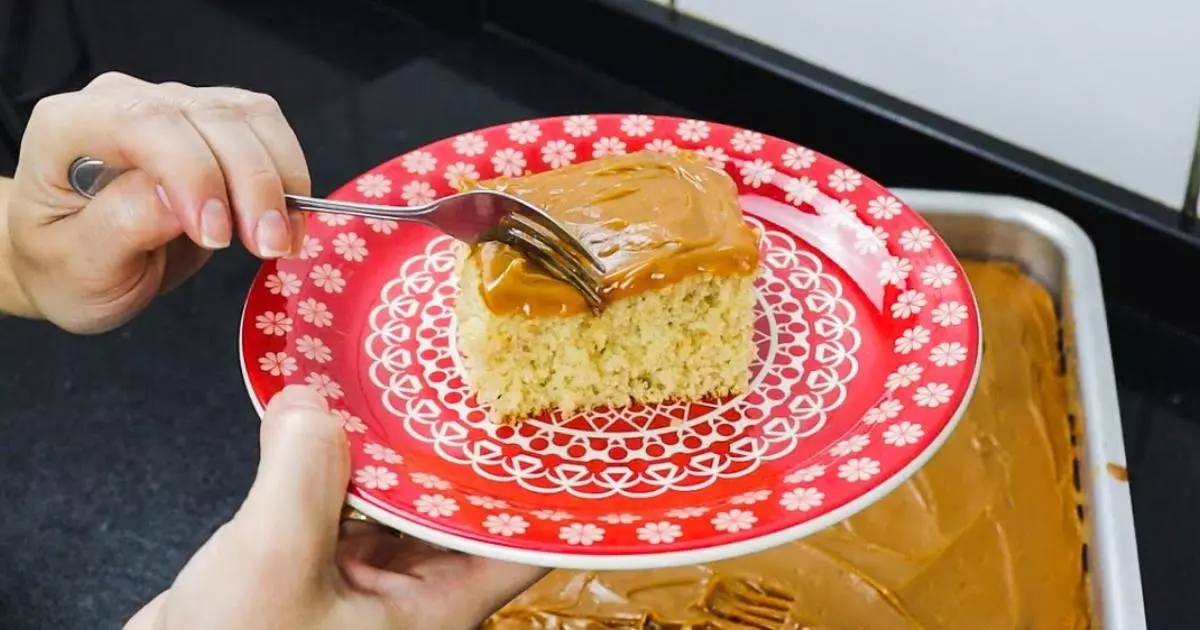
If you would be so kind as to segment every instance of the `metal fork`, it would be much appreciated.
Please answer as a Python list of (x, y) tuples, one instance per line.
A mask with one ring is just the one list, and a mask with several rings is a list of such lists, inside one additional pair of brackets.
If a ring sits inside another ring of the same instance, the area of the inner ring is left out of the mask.
[[(472, 244), (488, 241), (502, 242), (513, 247), (557, 278), (571, 285), (582, 294), (595, 313), (603, 307), (600, 285), (605, 266), (584, 245), (541, 209), (518, 198), (498, 191), (479, 189), (448, 196), (425, 205), (403, 207), (338, 201), (288, 194), (284, 195), (289, 208), (303, 211), (331, 213), (367, 218), (419, 223), (435, 228), (456, 239)], [(91, 199), (123, 171), (98, 159), (82, 156), (73, 162), (68, 171), (68, 182), (77, 193)]]
[(716, 577), (707, 584), (702, 604), (709, 613), (725, 622), (722, 628), (754, 630), (781, 630), (792, 626), (792, 607), (796, 601), (792, 595), (766, 584), (740, 577), (730, 578)]

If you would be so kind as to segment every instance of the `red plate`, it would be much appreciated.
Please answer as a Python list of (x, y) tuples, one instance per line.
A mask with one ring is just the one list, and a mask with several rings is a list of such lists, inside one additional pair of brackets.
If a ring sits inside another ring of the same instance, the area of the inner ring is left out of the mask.
[(349, 432), (353, 465), (349, 504), (389, 526), (451, 549), (532, 564), (583, 569), (643, 568), (705, 562), (747, 553), (806, 536), (849, 516), (890, 492), (932, 456), (958, 421), (976, 381), (981, 349), (979, 320), (973, 294), (955, 257), (923, 220), (884, 188), (836, 161), (781, 139), (714, 123), (644, 115), (594, 115), (523, 121), (448, 138), (382, 164), (336, 192), (332, 198), (403, 205), (423, 203), (451, 192), (456, 179), (538, 172), (614, 152), (695, 150), (724, 166), (739, 184), (744, 209), (764, 231), (757, 323), (759, 353), (750, 394), (709, 404), (642, 406), (528, 421), (514, 429), (491, 426), (462, 382), (452, 312), (456, 291), (450, 240), (427, 227), (327, 216), (311, 221), (302, 259), (265, 263), (248, 295), (241, 329), (242, 367), (257, 408), (288, 383), (308, 383), (326, 396)]

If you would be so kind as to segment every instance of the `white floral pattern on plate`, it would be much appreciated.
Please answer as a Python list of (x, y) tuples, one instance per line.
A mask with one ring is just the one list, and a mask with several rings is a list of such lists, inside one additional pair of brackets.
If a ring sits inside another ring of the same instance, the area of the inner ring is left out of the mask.
[[(858, 331), (852, 324), (856, 310), (841, 296), (844, 289), (813, 254), (800, 250), (794, 237), (764, 228), (764, 272), (759, 282), (759, 353), (751, 393), (715, 404), (689, 403), (589, 411), (565, 419), (532, 420), (517, 430), (498, 429), (479, 411), (462, 379), (442, 379), (440, 374), (461, 373), (453, 317), (455, 247), (448, 237), (433, 238), (423, 254), (407, 260), (395, 279), (383, 286), (380, 303), (371, 313), (365, 350), (372, 360), (368, 374), (383, 396), (381, 402), (401, 423), (407, 435), (431, 446), (444, 460), (468, 466), (487, 479), (510, 481), (540, 493), (564, 491), (578, 497), (649, 497), (673, 491), (707, 488), (719, 480), (752, 474), (762, 463), (786, 457), (801, 439), (818, 431), (846, 397), (846, 384), (857, 372)], [(712, 445), (743, 434), (761, 423), (761, 434), (733, 440), (725, 457), (708, 452)], [(691, 462), (686, 466), (660, 461), (638, 472), (628, 466), (631, 461), (668, 459), (685, 453)], [(711, 430), (715, 418), (731, 415), (735, 418), (717, 430)], [(589, 471), (588, 461), (605, 461), (603, 470)], [(553, 466), (534, 465), (548, 456), (561, 462)], [(803, 302), (792, 296), (796, 287), (806, 292)], [(519, 446), (514, 457), (501, 455), (511, 446)], [(423, 394), (428, 388), (438, 392), (435, 398)], [(809, 384), (805, 391), (795, 389), (800, 382)]]

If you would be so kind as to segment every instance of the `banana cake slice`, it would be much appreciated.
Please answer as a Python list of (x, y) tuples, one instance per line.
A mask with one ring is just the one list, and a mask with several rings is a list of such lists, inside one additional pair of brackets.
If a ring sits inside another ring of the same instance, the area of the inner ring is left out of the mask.
[(754, 282), (759, 260), (759, 234), (743, 217), (733, 179), (697, 154), (681, 151), (675, 154), (644, 152), (612, 156), (520, 178), (504, 178), (464, 185), (502, 190), (538, 205), (576, 236), (605, 264), (601, 285), (605, 308), (596, 314), (572, 287), (550, 276), (508, 245), (492, 242), (463, 248), (459, 268), (461, 290), (456, 307), (458, 347), (463, 357), (467, 383), (497, 423), (514, 423), (547, 411), (566, 413), (592, 408), (718, 397), (745, 391), (754, 357)]

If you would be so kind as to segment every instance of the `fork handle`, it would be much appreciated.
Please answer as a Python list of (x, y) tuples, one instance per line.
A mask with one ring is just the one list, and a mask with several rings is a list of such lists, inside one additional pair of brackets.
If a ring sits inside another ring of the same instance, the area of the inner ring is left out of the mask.
[(88, 199), (94, 198), (101, 190), (122, 173), (122, 169), (110, 166), (101, 160), (85, 156), (77, 159), (70, 165), (67, 175), (69, 184), (74, 191)]
[[(285, 193), (284, 197), (288, 208), (302, 211), (334, 213), (367, 218), (423, 222), (430, 211), (430, 206), (400, 207), (339, 201)], [(68, 182), (73, 190), (86, 198), (91, 199), (112, 181), (122, 174), (124, 170), (106, 163), (102, 160), (85, 156), (75, 160), (68, 169)]]
[(311, 212), (320, 212), (340, 214), (365, 218), (384, 219), (423, 222), (430, 212), (430, 206), (401, 207), (340, 201), (298, 195), (284, 194), (285, 200), (289, 209)]

